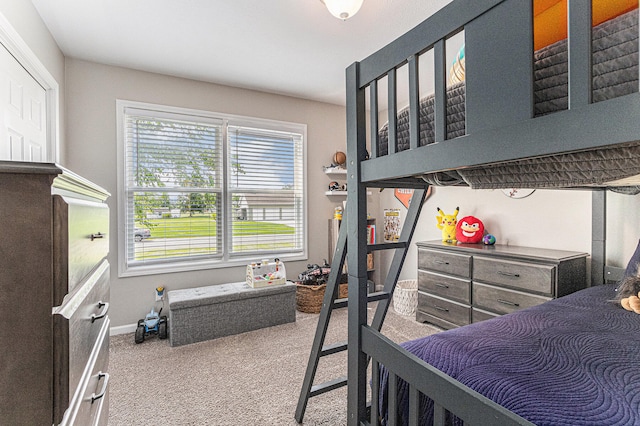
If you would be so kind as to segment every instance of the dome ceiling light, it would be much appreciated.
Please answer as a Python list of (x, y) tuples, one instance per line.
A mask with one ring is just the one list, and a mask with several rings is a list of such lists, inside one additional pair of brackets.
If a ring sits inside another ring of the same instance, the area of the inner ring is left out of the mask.
[(331, 14), (337, 18), (344, 20), (349, 19), (357, 13), (361, 7), (364, 0), (319, 0), (323, 2)]

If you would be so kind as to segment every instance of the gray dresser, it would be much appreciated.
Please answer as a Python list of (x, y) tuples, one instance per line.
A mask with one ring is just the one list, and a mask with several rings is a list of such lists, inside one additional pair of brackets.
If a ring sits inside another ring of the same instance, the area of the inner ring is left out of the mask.
[(38, 163), (0, 162), (0, 325), (0, 340), (2, 344), (0, 360), (0, 423), (15, 425), (106, 425), (108, 420), (109, 264), (106, 259), (109, 245), (109, 210), (105, 202), (109, 194), (103, 189), (57, 165)]
[(421, 322), (429, 322), (448, 329), (487, 319), (539, 304), (551, 299), (565, 295), (586, 287), (586, 253), (525, 247), (501, 245), (463, 244), (451, 245), (438, 241), (417, 242), (418, 250), (418, 301), (416, 319)]

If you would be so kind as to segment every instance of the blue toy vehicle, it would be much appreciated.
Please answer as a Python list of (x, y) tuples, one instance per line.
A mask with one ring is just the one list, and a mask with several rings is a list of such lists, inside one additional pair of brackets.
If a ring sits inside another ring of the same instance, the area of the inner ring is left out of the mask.
[(140, 343), (144, 342), (145, 337), (150, 335), (157, 334), (160, 339), (167, 339), (167, 316), (160, 316), (162, 309), (162, 307), (158, 313), (152, 307), (150, 313), (146, 314), (145, 318), (139, 320), (135, 334), (135, 343)]

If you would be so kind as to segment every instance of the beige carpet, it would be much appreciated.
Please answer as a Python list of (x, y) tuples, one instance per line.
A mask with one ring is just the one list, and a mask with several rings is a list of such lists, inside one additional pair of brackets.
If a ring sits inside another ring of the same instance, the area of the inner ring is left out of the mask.
[[(294, 415), (319, 315), (298, 313), (296, 322), (195, 344), (171, 348), (168, 341), (152, 337), (137, 346), (132, 334), (111, 336), (110, 355), (110, 426), (157, 425), (297, 425)], [(346, 387), (309, 399), (303, 425), (346, 425)], [(416, 322), (413, 318), (397, 315), (391, 308), (383, 327), (384, 334), (396, 342), (402, 342), (437, 332), (437, 328)], [(315, 383), (346, 375), (346, 352), (321, 358)], [(346, 309), (334, 311), (325, 344), (346, 341)]]

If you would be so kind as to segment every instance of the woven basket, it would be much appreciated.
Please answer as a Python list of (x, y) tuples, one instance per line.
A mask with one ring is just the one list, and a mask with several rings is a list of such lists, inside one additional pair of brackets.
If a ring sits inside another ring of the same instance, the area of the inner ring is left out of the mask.
[[(326, 284), (316, 285), (307, 285), (296, 283), (296, 306), (298, 311), (306, 313), (319, 313), (321, 310), (326, 288)], [(345, 282), (344, 284), (339, 284), (339, 291), (338, 298), (347, 298), (348, 292), (348, 286)]]
[(402, 280), (397, 282), (393, 297), (394, 309), (396, 312), (402, 315), (415, 315), (417, 304), (417, 280)]

